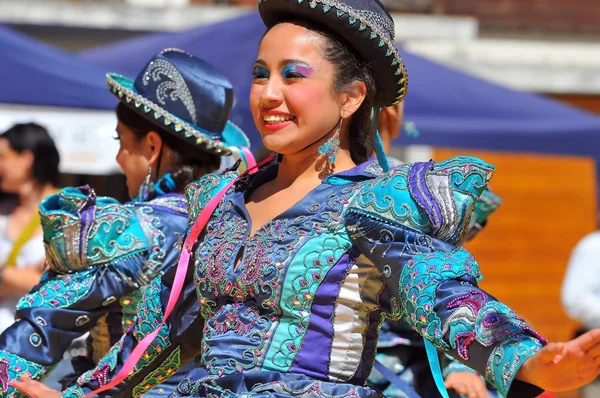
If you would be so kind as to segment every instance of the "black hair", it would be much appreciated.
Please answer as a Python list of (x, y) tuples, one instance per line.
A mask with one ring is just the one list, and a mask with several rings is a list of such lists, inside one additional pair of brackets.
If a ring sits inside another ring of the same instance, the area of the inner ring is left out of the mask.
[[(221, 161), (221, 157), (219, 155), (200, 150), (190, 143), (148, 120), (121, 102), (117, 105), (116, 112), (118, 120), (129, 128), (135, 135), (137, 140), (141, 140), (151, 131), (158, 133), (166, 146), (172, 151), (175, 156), (175, 161), (170, 170), (171, 176), (175, 183), (177, 192), (182, 192), (186, 185), (199, 178), (201, 174), (215, 171), (219, 169)], [(156, 193), (151, 189), (149, 195), (149, 199), (156, 197)]]
[(18, 153), (22, 153), (29, 150), (32, 153), (34, 158), (32, 170), (32, 176), (40, 185), (50, 184), (57, 187), (59, 183), (59, 167), (60, 157), (58, 151), (54, 142), (47, 130), (43, 127), (34, 123), (25, 123), (23, 124), (16, 124), (6, 131), (0, 137), (7, 140), (11, 149)]
[(353, 46), (344, 39), (324, 26), (305, 20), (294, 18), (284, 19), (280, 23), (291, 23), (305, 28), (317, 34), (324, 39), (324, 45), (322, 49), (323, 55), (326, 60), (333, 64), (334, 68), (333, 90), (338, 93), (346, 91), (351, 84), (356, 81), (362, 81), (366, 87), (366, 96), (360, 107), (352, 116), (349, 128), (350, 152), (353, 161), (357, 164), (367, 161), (373, 152), (378, 113), (372, 114), (376, 91), (375, 79), (373, 70)]

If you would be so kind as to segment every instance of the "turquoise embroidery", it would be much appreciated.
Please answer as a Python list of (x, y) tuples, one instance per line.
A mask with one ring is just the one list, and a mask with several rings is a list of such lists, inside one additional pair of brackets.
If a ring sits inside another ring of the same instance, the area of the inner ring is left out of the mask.
[(61, 396), (61, 398), (84, 398), (86, 394), (81, 388), (80, 386), (74, 385), (75, 386), (71, 386), (64, 391)]
[(408, 184), (408, 174), (410, 165), (405, 164), (363, 184), (356, 198), (350, 204), (350, 208), (355, 207), (365, 211), (374, 213), (382, 217), (391, 219), (407, 227), (419, 230), (425, 230), (430, 227), (426, 214), (422, 213), (410, 195)]
[(166, 381), (167, 379), (175, 374), (180, 366), (180, 349), (178, 346), (165, 360), (163, 363), (159, 365), (156, 369), (146, 376), (141, 383), (134, 387), (132, 394), (134, 398), (144, 397), (142, 396), (149, 390)]
[(308, 240), (294, 256), (288, 266), (286, 279), (283, 284), (281, 306), (282, 316), (272, 338), (272, 342), (264, 363), (266, 369), (285, 371), (289, 370), (300, 346), (308, 325), (313, 298), (320, 283), (330, 269), (346, 251), (350, 249), (351, 245), (346, 233), (338, 235), (323, 234)]
[[(8, 376), (8, 380), (15, 380), (26, 374), (33, 380), (43, 381), (48, 375), (54, 369), (56, 365), (48, 366), (43, 366), (20, 357), (5, 351), (0, 350), (0, 356), (7, 365), (6, 368)], [(8, 385), (8, 390), (1, 396), (9, 398), (15, 398), (24, 396), (21, 392)]]
[(48, 262), (50, 269), (60, 274), (84, 270), (102, 265), (121, 258), (146, 251), (148, 247), (144, 233), (130, 206), (124, 206), (112, 198), (96, 197), (92, 190), (82, 190), (75, 188), (67, 188), (62, 190), (60, 194), (52, 195), (43, 201), (40, 207), (40, 213)]
[(150, 206), (136, 206), (137, 219), (139, 220), (142, 227), (146, 232), (146, 237), (149, 242), (153, 243), (146, 261), (138, 276), (137, 280), (139, 284), (144, 285), (148, 284), (152, 279), (161, 273), (163, 267), (163, 263), (166, 253), (165, 242), (166, 238), (162, 228), (161, 220), (153, 214), (155, 210)]
[(123, 336), (116, 344), (112, 346), (108, 352), (98, 363), (95, 368), (85, 373), (78, 378), (77, 383), (81, 386), (96, 380), (100, 386), (105, 385), (108, 379), (107, 377), (109, 372), (115, 370), (117, 363), (119, 354), (122, 348), (125, 336)]
[(496, 387), (499, 393), (503, 396), (507, 396), (510, 387), (518, 371), (523, 363), (542, 348), (542, 343), (533, 337), (521, 338), (504, 341), (494, 348), (488, 360), (485, 372), (485, 377), (487, 381)]
[[(202, 209), (210, 200), (213, 196), (226, 186), (229, 181), (237, 176), (238, 174), (234, 172), (230, 172), (223, 175), (216, 173), (208, 174), (202, 177), (199, 181), (190, 184), (185, 188), (185, 193), (189, 207), (189, 223), (192, 224), (198, 217)], [(218, 209), (214, 212), (218, 214)]]
[(62, 275), (58, 275), (39, 286), (21, 298), (16, 306), (20, 310), (26, 308), (40, 307), (51, 308), (66, 308), (76, 303), (89, 292), (91, 287), (95, 280), (97, 270), (93, 269), (72, 274)]
[(442, 282), (459, 278), (466, 275), (474, 276), (478, 281), (481, 277), (479, 266), (468, 252), (462, 249), (458, 249), (450, 253), (438, 252), (417, 255), (407, 263), (402, 270), (399, 287), (401, 299), (404, 304), (405, 318), (411, 327), (433, 343), (437, 348), (446, 351), (451, 348), (444, 340), (441, 326), (441, 320), (433, 309), (436, 296), (436, 289)]
[[(133, 334), (137, 341), (141, 341), (146, 336), (154, 331), (159, 326), (162, 321), (163, 315), (162, 305), (160, 296), (161, 288), (161, 278), (157, 277), (148, 285), (138, 308), (139, 317), (133, 330)], [(158, 335), (137, 364), (134, 370), (134, 373), (146, 366), (158, 355), (166, 348), (169, 343), (169, 337), (170, 327), (168, 321), (161, 329)]]
[(474, 206), (492, 175), (493, 167), (478, 159), (469, 157), (460, 157), (437, 163), (403, 164), (364, 184), (356, 198), (349, 206), (354, 209), (373, 214), (380, 218), (387, 219), (406, 227), (420, 231), (436, 238), (453, 244), (459, 242), (467, 229)]

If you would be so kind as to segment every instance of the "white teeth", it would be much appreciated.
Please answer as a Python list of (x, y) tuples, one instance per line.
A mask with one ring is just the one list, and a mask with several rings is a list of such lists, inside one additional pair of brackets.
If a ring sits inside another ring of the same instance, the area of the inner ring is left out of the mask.
[(292, 119), (292, 115), (283, 116), (285, 115), (267, 115), (263, 116), (263, 118), (266, 123), (272, 123), (272, 124), (276, 123), (280, 123)]

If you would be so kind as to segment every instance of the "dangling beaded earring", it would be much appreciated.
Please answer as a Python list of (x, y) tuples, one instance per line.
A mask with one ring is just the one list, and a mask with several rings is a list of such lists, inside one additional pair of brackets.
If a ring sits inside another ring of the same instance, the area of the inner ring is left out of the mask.
[(342, 120), (341, 118), (338, 127), (334, 135), (330, 138), (318, 148), (318, 153), (323, 155), (327, 155), (327, 159), (328, 163), (333, 164), (335, 161), (339, 147), (340, 143), (339, 136), (341, 131), (343, 118)]
[(147, 200), (149, 196), (150, 187), (152, 186), (151, 182), (152, 168), (153, 167), (149, 166), (148, 173), (144, 181), (140, 186), (138, 191), (138, 195), (136, 199), (136, 201), (141, 201), (139, 202), (147, 201)]

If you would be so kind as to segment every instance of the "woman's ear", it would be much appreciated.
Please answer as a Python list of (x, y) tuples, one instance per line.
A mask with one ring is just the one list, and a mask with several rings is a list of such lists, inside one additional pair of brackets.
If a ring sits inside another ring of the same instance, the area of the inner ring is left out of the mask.
[(158, 133), (154, 131), (149, 131), (145, 138), (145, 142), (147, 149), (146, 153), (148, 154), (148, 161), (151, 166), (155, 166), (161, 153), (162, 148), (163, 144), (163, 141), (161, 137)]
[(348, 86), (345, 91), (342, 98), (342, 104), (340, 112), (340, 116), (343, 118), (347, 118), (351, 116), (359, 109), (366, 97), (367, 91), (366, 84), (361, 81), (355, 81)]

